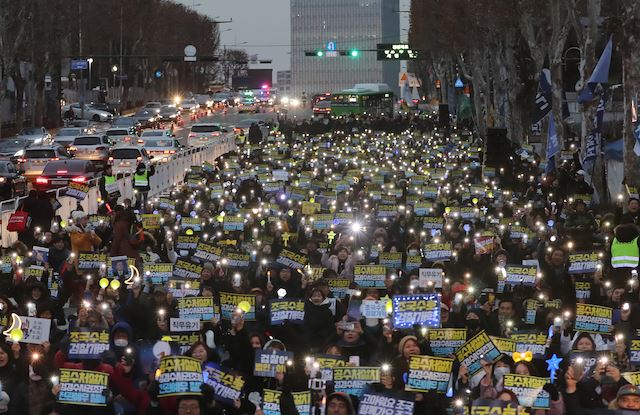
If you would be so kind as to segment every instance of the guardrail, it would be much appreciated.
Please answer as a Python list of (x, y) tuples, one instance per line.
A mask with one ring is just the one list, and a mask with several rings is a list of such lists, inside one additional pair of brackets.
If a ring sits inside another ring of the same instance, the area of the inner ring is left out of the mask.
[[(235, 140), (231, 134), (208, 146), (194, 147), (177, 153), (165, 161), (161, 159), (155, 165), (155, 174), (150, 177), (150, 189), (149, 196), (156, 196), (172, 186), (183, 182), (186, 170), (192, 165), (199, 165), (205, 161), (212, 162), (219, 157), (236, 149)], [(87, 183), (90, 187), (86, 198), (81, 201), (64, 195), (67, 187), (51, 190), (47, 193), (54, 195), (62, 206), (55, 213), (64, 219), (70, 217), (72, 211), (77, 210), (79, 205), (87, 214), (96, 214), (98, 207), (98, 200), (100, 196), (98, 185), (98, 179), (93, 179)], [(18, 238), (18, 233), (7, 231), (6, 226), (11, 215), (25, 197), (20, 197), (15, 199), (0, 202), (0, 224), (1, 230), (0, 234), (3, 247), (10, 247)], [(131, 174), (128, 174), (117, 180), (121, 195), (118, 202), (122, 202), (126, 198), (133, 199), (134, 195)]]

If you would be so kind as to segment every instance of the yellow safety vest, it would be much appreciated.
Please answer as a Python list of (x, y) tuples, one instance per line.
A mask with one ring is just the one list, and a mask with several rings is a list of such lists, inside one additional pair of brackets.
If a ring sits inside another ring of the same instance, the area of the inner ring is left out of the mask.
[(109, 176), (104, 176), (105, 182), (105, 189), (109, 194), (113, 194), (119, 192), (119, 187), (117, 182), (116, 181), (116, 177), (113, 175)]
[(640, 261), (640, 250), (638, 247), (638, 236), (631, 241), (626, 243), (619, 242), (615, 237), (612, 243), (611, 250), (611, 263), (613, 268), (634, 268), (638, 266)]
[(142, 174), (135, 173), (134, 176), (134, 187), (146, 187), (149, 185), (148, 172), (146, 171)]

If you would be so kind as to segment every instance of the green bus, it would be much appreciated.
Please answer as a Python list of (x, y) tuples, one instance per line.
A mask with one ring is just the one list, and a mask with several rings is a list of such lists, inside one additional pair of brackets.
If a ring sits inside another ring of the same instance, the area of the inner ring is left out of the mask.
[(336, 116), (353, 114), (366, 115), (392, 115), (394, 106), (394, 96), (390, 89), (385, 84), (366, 84), (362, 86), (358, 85), (352, 89), (348, 89), (332, 94), (331, 103), (331, 114)]

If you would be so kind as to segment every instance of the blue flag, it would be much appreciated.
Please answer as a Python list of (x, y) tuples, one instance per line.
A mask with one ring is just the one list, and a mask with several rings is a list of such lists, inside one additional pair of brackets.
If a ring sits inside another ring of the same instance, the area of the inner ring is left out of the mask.
[(555, 170), (555, 163), (554, 156), (560, 152), (560, 147), (558, 141), (554, 120), (553, 114), (551, 114), (549, 120), (548, 132), (547, 149), (546, 154), (547, 162), (545, 170), (545, 174)]
[(532, 119), (532, 123), (536, 123), (542, 120), (551, 110), (552, 98), (552, 94), (550, 70), (546, 67), (544, 67), (541, 72), (539, 79), (537, 92), (535, 100), (535, 107)]
[(583, 104), (592, 101), (598, 85), (608, 83), (609, 79), (609, 73), (612, 51), (612, 37), (610, 37), (607, 44), (586, 85), (579, 94), (577, 98), (578, 103)]

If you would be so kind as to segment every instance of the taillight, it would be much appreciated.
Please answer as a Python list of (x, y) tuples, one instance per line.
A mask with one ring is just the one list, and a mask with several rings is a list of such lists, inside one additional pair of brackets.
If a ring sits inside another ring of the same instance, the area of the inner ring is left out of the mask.
[(71, 151), (75, 151), (78, 149), (74, 146), (70, 146), (69, 149)]
[(218, 132), (214, 132), (213, 131), (212, 136), (216, 136), (216, 137), (220, 135), (220, 133)]
[(57, 161), (60, 159), (57, 157), (53, 157), (55, 158), (50, 158), (49, 161)]
[(139, 162), (140, 161), (142, 161), (142, 157), (138, 156), (140, 157), (138, 157), (135, 159)]
[(71, 181), (78, 183), (84, 183), (86, 180), (87, 179), (83, 176), (79, 176), (71, 179), (73, 180)]
[(174, 150), (170, 150), (169, 152), (170, 154), (174, 154), (177, 152)]
[(108, 161), (113, 162), (114, 158), (113, 157), (109, 157), (108, 160)]
[(26, 162), (26, 159), (24, 158), (18, 158), (17, 161), (18, 163), (22, 163)]
[(36, 179), (36, 183), (39, 184), (48, 184), (48, 179), (43, 177), (39, 177)]
[(196, 137), (197, 135), (193, 133), (189, 133), (188, 137)]
[(65, 174), (69, 172), (66, 170), (57, 170), (56, 172), (58, 175), (63, 174)]

